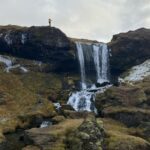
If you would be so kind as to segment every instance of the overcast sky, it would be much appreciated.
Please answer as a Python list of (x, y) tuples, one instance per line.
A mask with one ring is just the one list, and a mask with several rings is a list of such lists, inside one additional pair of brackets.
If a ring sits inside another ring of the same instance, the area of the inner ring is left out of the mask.
[(121, 32), (125, 32), (129, 30), (132, 30), (143, 27), (150, 28), (150, 0), (0, 0), (0, 24), (4, 25), (9, 24), (14, 24), (26, 26), (39, 25), (48, 25), (48, 18), (51, 17), (53, 21), (52, 20), (52, 25), (59, 28), (67, 34), (68, 36), (73, 37), (80, 38), (95, 39), (101, 41), (111, 41), (112, 35)]

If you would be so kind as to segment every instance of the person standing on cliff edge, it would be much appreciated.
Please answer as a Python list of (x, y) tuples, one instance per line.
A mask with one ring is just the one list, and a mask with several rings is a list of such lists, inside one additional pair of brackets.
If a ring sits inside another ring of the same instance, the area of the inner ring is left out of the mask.
[(51, 26), (51, 21), (53, 21), (49, 18), (48, 20), (49, 24), (50, 28)]

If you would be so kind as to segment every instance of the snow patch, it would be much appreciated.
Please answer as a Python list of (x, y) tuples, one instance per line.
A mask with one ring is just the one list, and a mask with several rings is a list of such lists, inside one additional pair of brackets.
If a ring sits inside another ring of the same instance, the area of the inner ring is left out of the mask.
[(58, 111), (61, 107), (60, 103), (53, 103), (53, 104), (56, 108)]
[(24, 44), (25, 44), (25, 43), (27, 39), (27, 38), (26, 34), (22, 34), (21, 37), (21, 43)]
[(16, 68), (20, 68), (24, 73), (27, 73), (29, 70), (19, 64), (13, 65), (13, 63), (11, 59), (7, 57), (0, 55), (0, 62), (4, 63), (6, 66), (5, 70), (8, 74), (10, 71), (11, 70)]
[(10, 66), (5, 68), (5, 70), (8, 74), (10, 71), (10, 70), (20, 67), (20, 65), (18, 64), (16, 65)]
[(20, 69), (25, 73), (29, 72), (28, 71), (28, 69), (26, 69), (26, 68), (21, 66)]
[(45, 128), (53, 124), (52, 123), (51, 121), (43, 121), (40, 126), (40, 128)]
[(12, 40), (10, 36), (10, 32), (8, 32), (4, 37), (5, 42), (9, 45), (13, 44), (12, 43)]
[(148, 60), (141, 64), (136, 66), (132, 67), (129, 72), (129, 75), (122, 79), (123, 78), (119, 78), (120, 82), (130, 82), (135, 81), (133, 82), (143, 80), (144, 78), (150, 75), (150, 59), (148, 59)]
[(9, 59), (1, 55), (0, 56), (0, 62), (4, 63), (7, 67), (13, 66), (12, 65), (12, 61)]
[(34, 61), (34, 64), (39, 66), (40, 68), (42, 66), (42, 62), (40, 61)]

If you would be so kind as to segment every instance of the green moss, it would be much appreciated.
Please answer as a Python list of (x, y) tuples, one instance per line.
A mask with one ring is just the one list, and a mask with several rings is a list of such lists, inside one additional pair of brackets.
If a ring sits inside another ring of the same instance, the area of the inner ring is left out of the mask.
[(106, 133), (106, 137), (104, 143), (105, 141), (105, 148), (108, 150), (141, 150), (148, 150), (150, 145), (150, 143), (144, 139), (140, 137), (136, 136), (138, 135), (134, 135), (132, 134), (137, 133), (137, 129), (139, 132), (139, 129), (133, 128), (129, 128), (123, 124), (117, 121), (110, 119), (106, 119), (104, 118), (103, 120), (104, 124), (104, 128)]
[(143, 88), (139, 87), (138, 85), (136, 86), (129, 86), (125, 85), (127, 86), (113, 87), (112, 87), (106, 91), (106, 92), (102, 94), (98, 94), (96, 97), (96, 105), (99, 111), (106, 107), (113, 106), (128, 106), (128, 107), (132, 106), (136, 107), (143, 104), (143, 103), (147, 101), (147, 97)]
[(62, 87), (62, 84), (60, 76), (53, 74), (40, 73), (34, 72), (30, 72), (30, 73), (22, 75), (20, 78), (24, 85), (26, 87), (30, 90), (38, 94), (46, 95), (49, 94), (53, 93), (54, 90), (57, 94), (58, 91), (59, 93)]
[(106, 145), (107, 149), (108, 150), (128, 150), (126, 149), (133, 150), (148, 150), (150, 147), (150, 143), (149, 143), (145, 140), (141, 138), (129, 135), (124, 134), (117, 132), (109, 132), (108, 135), (109, 133), (109, 138), (105, 139), (107, 140), (105, 141), (107, 146)]
[[(51, 103), (46, 99), (43, 97), (47, 97), (46, 93), (50, 94), (44, 90), (52, 88), (60, 90), (61, 86), (61, 81), (60, 83), (56, 76), (53, 79), (53, 75), (44, 75), (40, 73), (35, 73), (20, 75), (18, 75), (11, 73), (0, 72), (0, 90), (1, 100), (3, 99), (5, 103), (1, 103), (0, 108), (0, 114), (1, 118), (0, 123), (0, 128), (1, 134), (4, 132), (13, 132), (18, 127), (26, 127), (34, 117), (39, 116), (47, 117), (54, 116), (55, 114), (55, 110), (52, 103)], [(24, 118), (29, 118), (21, 120), (20, 116), (24, 116)]]
[(21, 150), (39, 150), (41, 149), (36, 146), (29, 145), (25, 147)]

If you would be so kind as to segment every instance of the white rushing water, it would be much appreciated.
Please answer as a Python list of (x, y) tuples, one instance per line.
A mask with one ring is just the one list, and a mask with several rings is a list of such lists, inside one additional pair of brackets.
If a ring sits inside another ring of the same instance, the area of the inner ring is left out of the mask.
[(85, 64), (83, 51), (82, 46), (81, 44), (77, 42), (76, 44), (77, 48), (78, 52), (77, 50), (78, 58), (80, 64), (81, 78), (81, 83), (82, 89), (86, 89), (86, 85), (85, 80), (86, 76), (85, 78)]
[(96, 112), (96, 110), (94, 106), (94, 104), (92, 100), (93, 100), (95, 95), (94, 96), (94, 92), (89, 92), (85, 90), (81, 91), (80, 91), (72, 93), (72, 94), (69, 99), (68, 102), (68, 104), (72, 106), (76, 111), (89, 111), (89, 112), (91, 111)]
[(93, 54), (94, 58), (94, 61), (97, 75), (97, 82), (99, 82), (99, 80), (101, 77), (100, 73), (101, 73), (100, 61), (99, 56), (100, 58), (100, 53), (99, 46), (93, 45), (93, 52), (94, 56)]
[(108, 81), (108, 70), (109, 66), (108, 68), (109, 64), (109, 52), (108, 48), (106, 44), (102, 44), (101, 47), (102, 55), (101, 55), (102, 69), (101, 68), (102, 72), (101, 75), (101, 79), (105, 80), (103, 81)]
[(71, 94), (67, 103), (68, 104), (72, 106), (76, 111), (91, 111), (96, 113), (96, 109), (94, 104), (96, 93), (97, 92), (103, 93), (106, 89), (110, 87), (110, 84), (109, 86), (107, 85), (104, 87), (98, 88), (96, 87), (96, 83), (97, 83), (101, 84), (105, 82), (109, 82), (109, 51), (107, 45), (103, 43), (88, 44), (84, 43), (77, 42), (76, 44), (77, 48), (78, 61), (79, 61), (81, 77), (81, 91), (77, 91)]
[(40, 128), (45, 128), (52, 125), (52, 122), (50, 121), (43, 121), (40, 126)]

